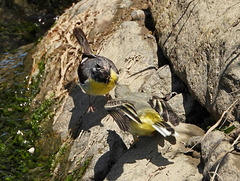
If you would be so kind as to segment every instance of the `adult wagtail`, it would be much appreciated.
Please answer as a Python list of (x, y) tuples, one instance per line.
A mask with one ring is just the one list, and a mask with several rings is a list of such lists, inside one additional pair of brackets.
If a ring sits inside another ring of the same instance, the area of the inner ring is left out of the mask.
[(80, 84), (84, 92), (89, 95), (89, 100), (90, 104), (88, 112), (91, 110), (93, 113), (93, 107), (92, 105), (90, 96), (93, 95), (93, 96), (104, 95), (108, 94), (110, 90), (112, 90), (115, 86), (118, 80), (118, 76), (119, 74), (118, 70), (113, 62), (109, 59), (105, 57), (99, 55), (95, 55), (92, 50), (84, 33), (81, 28), (77, 27), (75, 27), (73, 31), (73, 33), (82, 47), (83, 48), (83, 52), (81, 52), (82, 56), (82, 60), (78, 68), (78, 73)]
[(162, 99), (156, 96), (152, 96), (146, 93), (138, 92), (131, 92), (127, 86), (122, 85), (118, 85), (115, 90), (116, 98), (108, 101), (105, 106), (105, 108), (110, 114), (116, 122), (121, 130), (125, 131), (129, 131), (133, 136), (134, 142), (138, 140), (138, 136), (151, 136), (154, 131), (157, 131), (165, 137), (172, 135), (177, 135), (177, 134), (173, 127), (178, 125), (180, 121), (179, 117), (172, 110), (168, 103)]

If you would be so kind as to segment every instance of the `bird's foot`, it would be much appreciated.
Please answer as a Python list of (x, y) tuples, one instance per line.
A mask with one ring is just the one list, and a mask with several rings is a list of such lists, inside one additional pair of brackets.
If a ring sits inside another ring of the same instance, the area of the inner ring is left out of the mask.
[(87, 113), (92, 112), (93, 114), (94, 110), (98, 110), (97, 109), (95, 106), (91, 105), (90, 105), (87, 111)]

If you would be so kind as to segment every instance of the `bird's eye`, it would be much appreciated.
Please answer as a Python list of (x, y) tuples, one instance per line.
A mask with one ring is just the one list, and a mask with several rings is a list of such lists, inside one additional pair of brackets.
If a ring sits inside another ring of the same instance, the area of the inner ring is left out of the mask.
[(101, 65), (97, 63), (96, 66), (96, 68), (101, 68)]

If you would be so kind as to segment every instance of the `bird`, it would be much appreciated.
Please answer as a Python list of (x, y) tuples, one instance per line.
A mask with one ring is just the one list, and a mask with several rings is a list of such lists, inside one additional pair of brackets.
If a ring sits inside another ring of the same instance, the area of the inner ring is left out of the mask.
[(82, 59), (79, 65), (78, 70), (78, 74), (80, 85), (83, 91), (84, 92), (89, 95), (89, 108), (87, 112), (92, 111), (93, 113), (95, 108), (92, 104), (91, 100), (91, 96), (107, 95), (116, 85), (118, 80), (119, 74), (119, 72), (117, 68), (113, 62), (109, 59), (103, 56), (98, 55), (94, 54), (85, 35), (83, 31), (80, 27), (75, 27), (73, 30), (73, 34), (74, 34), (78, 42), (81, 46), (83, 50), (84, 51), (80, 52), (82, 55)]
[(130, 132), (133, 135), (134, 143), (138, 141), (138, 136), (152, 136), (154, 131), (158, 132), (165, 137), (170, 136), (176, 136), (179, 134), (173, 128), (179, 124), (181, 120), (166, 101), (162, 99), (157, 96), (153, 96), (147, 93), (141, 92), (131, 92), (127, 85), (118, 85), (115, 90), (115, 94), (116, 98), (110, 100), (106, 103), (104, 107), (106, 111), (110, 114), (117, 124), (121, 130)]

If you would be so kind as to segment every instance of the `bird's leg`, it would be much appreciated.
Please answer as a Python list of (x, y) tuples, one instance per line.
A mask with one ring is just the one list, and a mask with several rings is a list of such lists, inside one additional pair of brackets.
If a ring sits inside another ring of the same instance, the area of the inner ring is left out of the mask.
[(91, 95), (89, 95), (89, 107), (87, 111), (87, 113), (91, 112), (89, 111), (94, 112), (94, 110), (98, 109), (97, 108), (93, 106), (91, 99)]
[(134, 139), (132, 144), (136, 144), (134, 143), (138, 142), (138, 140), (139, 140), (137, 135), (133, 135), (133, 139)]
[(137, 135), (132, 135), (133, 137), (133, 141), (130, 145), (130, 149), (136, 147), (136, 144), (138, 141), (139, 140)]
[(131, 146), (133, 146), (137, 143), (139, 139), (137, 135), (132, 135), (133, 137), (133, 143), (132, 141)]

